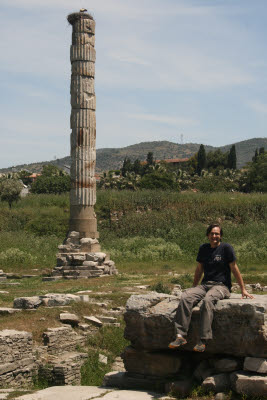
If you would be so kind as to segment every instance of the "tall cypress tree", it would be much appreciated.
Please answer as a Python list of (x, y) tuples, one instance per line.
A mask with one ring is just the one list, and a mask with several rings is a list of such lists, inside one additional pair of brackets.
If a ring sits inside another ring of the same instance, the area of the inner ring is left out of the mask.
[(258, 158), (259, 154), (258, 155), (258, 150), (256, 147), (255, 153), (252, 159), (253, 162), (256, 162)]
[(228, 158), (228, 168), (232, 169), (236, 169), (236, 165), (237, 161), (235, 145), (232, 145), (232, 146), (229, 153)]
[(207, 160), (206, 159), (206, 154), (205, 149), (203, 144), (201, 144), (199, 150), (197, 154), (197, 171), (198, 175), (200, 175), (202, 170), (206, 167)]
[(122, 176), (126, 176), (127, 171), (128, 172), (131, 172), (132, 170), (132, 164), (129, 158), (125, 157), (121, 171), (122, 175)]
[(147, 165), (153, 165), (154, 163), (154, 159), (153, 152), (148, 152), (147, 155), (146, 162), (147, 160)]

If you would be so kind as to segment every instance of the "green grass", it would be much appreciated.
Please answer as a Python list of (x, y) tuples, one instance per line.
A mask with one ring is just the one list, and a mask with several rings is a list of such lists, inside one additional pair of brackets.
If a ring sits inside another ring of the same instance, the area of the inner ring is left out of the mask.
[[(135, 262), (148, 265), (152, 268), (159, 269), (158, 265), (175, 263), (183, 265), (186, 273), (194, 263), (199, 245), (206, 241), (205, 232), (208, 223), (215, 221), (223, 223), (224, 240), (232, 244), (236, 251), (239, 265), (247, 272), (263, 268), (267, 261), (266, 241), (267, 237), (266, 220), (267, 194), (213, 193), (208, 195), (201, 193), (183, 193), (145, 190), (136, 192), (126, 191), (103, 191), (99, 190), (95, 208), (98, 218), (98, 227), (102, 249), (110, 253), (117, 264), (124, 265)], [(10, 211), (6, 203), (0, 202), (0, 267), (8, 272), (29, 272), (36, 268), (40, 271), (53, 268), (58, 244), (62, 243), (68, 229), (69, 211), (69, 203), (68, 194), (62, 195), (31, 195), (16, 203)]]
[[(97, 385), (101, 385), (105, 374), (110, 371), (111, 366), (115, 359), (129, 343), (129, 342), (125, 340), (123, 335), (124, 329), (124, 325), (121, 320), (121, 327), (102, 327), (95, 335), (88, 337), (88, 345), (89, 347), (88, 358), (84, 365), (82, 366), (81, 371), (82, 376), (81, 383), (83, 386), (90, 385), (94, 386)], [(107, 365), (100, 363), (98, 358), (100, 353), (106, 355), (108, 359)]]
[(56, 258), (57, 246), (63, 242), (55, 235), (45, 236), (37, 236), (31, 233), (22, 231), (17, 231), (16, 233), (12, 232), (0, 232), (0, 269), (2, 269), (6, 272), (29, 272), (34, 273), (33, 269), (37, 269), (40, 271), (54, 266), (56, 262)]

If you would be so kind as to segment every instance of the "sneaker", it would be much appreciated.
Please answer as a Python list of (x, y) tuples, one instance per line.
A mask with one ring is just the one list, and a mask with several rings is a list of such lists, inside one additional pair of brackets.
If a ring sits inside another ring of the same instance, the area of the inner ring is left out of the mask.
[(171, 349), (175, 349), (181, 346), (181, 345), (185, 345), (187, 342), (185, 338), (179, 336), (179, 338), (177, 335), (177, 338), (167, 346)]
[(207, 346), (203, 343), (198, 343), (198, 345), (197, 343), (193, 349), (193, 351), (198, 352), (204, 352), (206, 347)]

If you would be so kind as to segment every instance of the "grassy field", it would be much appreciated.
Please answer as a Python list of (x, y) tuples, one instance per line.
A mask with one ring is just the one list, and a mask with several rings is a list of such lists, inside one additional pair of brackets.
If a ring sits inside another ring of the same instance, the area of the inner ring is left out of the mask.
[[(239, 263), (247, 271), (262, 270), (267, 261), (267, 250), (266, 246), (267, 194), (236, 194), (216, 193), (208, 195), (200, 193), (183, 193), (156, 191), (141, 191), (137, 192), (123, 191), (99, 191), (95, 208), (98, 219), (98, 226), (102, 248), (110, 253), (112, 258), (119, 264), (133, 262), (155, 264), (159, 262), (177, 262), (190, 268), (194, 263), (199, 245), (206, 240), (205, 231), (207, 224), (215, 221), (223, 224), (225, 241), (231, 243), (235, 248)], [(57, 245), (62, 243), (68, 229), (69, 209), (68, 195), (31, 195), (20, 201), (10, 210), (6, 203), (0, 203), (0, 267), (8, 271), (22, 271), (37, 268), (42, 272), (54, 266)]]
[[(99, 191), (95, 209), (97, 214), (101, 248), (109, 253), (115, 262), (120, 274), (99, 279), (50, 282), (43, 282), (40, 275), (49, 273), (55, 265), (57, 246), (62, 243), (68, 229), (69, 205), (68, 195), (31, 195), (20, 201), (10, 210), (6, 203), (0, 203), (0, 268), (7, 272), (34, 274), (33, 278), (0, 282), (0, 290), (8, 293), (0, 293), (0, 307), (12, 307), (14, 297), (38, 295), (49, 293), (75, 293), (82, 290), (91, 290), (90, 296), (94, 301), (108, 302), (107, 308), (124, 305), (132, 292), (142, 292), (137, 285), (148, 285), (148, 289), (170, 292), (175, 284), (180, 284), (184, 287), (189, 287), (192, 283), (196, 255), (199, 245), (206, 241), (205, 230), (210, 222), (221, 222), (224, 229), (224, 240), (232, 244), (236, 250), (239, 266), (247, 283), (259, 283), (267, 285), (267, 276), (266, 272), (267, 256), (266, 242), (267, 194), (214, 194), (162, 192), (147, 191), (137, 192)], [(123, 320), (120, 328), (101, 329), (88, 343), (89, 359), (83, 369), (82, 380), (83, 384), (98, 385), (126, 344), (123, 334)], [(1, 329), (15, 329), (31, 331), (36, 342), (42, 343), (42, 333), (49, 327), (60, 326), (59, 315), (62, 309), (41, 307), (34, 311), (24, 311), (5, 317), (1, 315)], [(82, 319), (84, 315), (96, 315), (103, 312), (96, 304), (78, 302), (71, 305), (67, 311), (74, 312)], [(104, 367), (98, 361), (99, 352), (108, 356), (108, 365)]]

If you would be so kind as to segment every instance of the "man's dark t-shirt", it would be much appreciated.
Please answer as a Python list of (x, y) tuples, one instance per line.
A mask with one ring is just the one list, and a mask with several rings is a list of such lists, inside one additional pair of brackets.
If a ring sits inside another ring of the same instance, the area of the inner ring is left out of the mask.
[(208, 281), (213, 281), (222, 283), (226, 286), (231, 290), (231, 270), (228, 264), (236, 260), (236, 258), (233, 247), (227, 243), (222, 242), (218, 247), (212, 248), (208, 242), (200, 246), (197, 257), (197, 262), (203, 263), (204, 271), (204, 277), (201, 283), (204, 283)]

